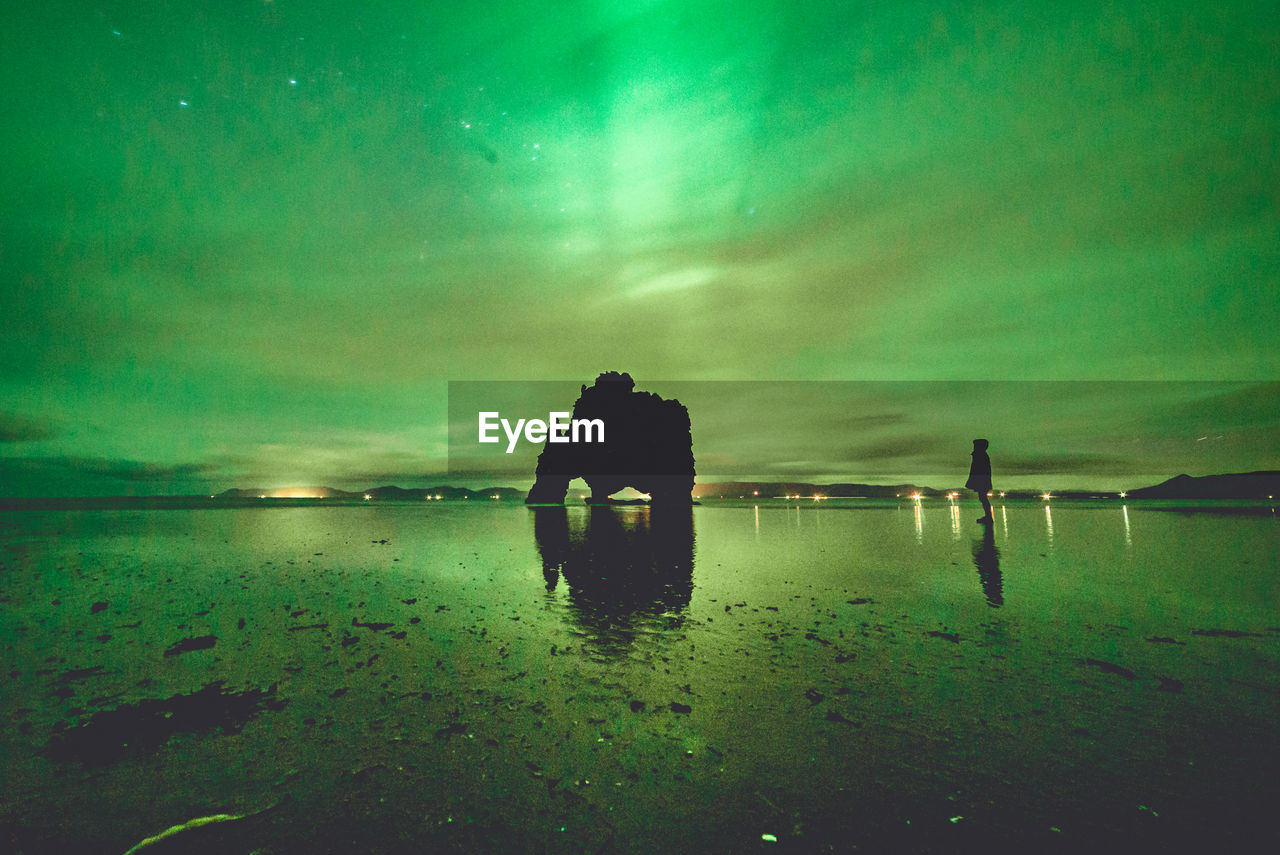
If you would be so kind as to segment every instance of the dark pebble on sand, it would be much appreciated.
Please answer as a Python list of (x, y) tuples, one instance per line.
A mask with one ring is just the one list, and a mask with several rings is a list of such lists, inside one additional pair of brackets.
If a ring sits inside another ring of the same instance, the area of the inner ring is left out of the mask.
[(1193, 629), (1191, 634), (1196, 636), (1217, 637), (1237, 638), (1246, 637), (1266, 637), (1259, 633), (1226, 629)]
[(466, 726), (461, 723), (455, 723), (436, 730), (433, 737), (437, 740), (447, 740), (449, 736), (457, 734), (466, 734)]
[(1085, 659), (1078, 659), (1077, 662), (1097, 668), (1101, 671), (1119, 676), (1131, 681), (1137, 679), (1136, 673), (1126, 668), (1111, 663), (1090, 658)]
[[(65, 684), (71, 682), (85, 679), (89, 677), (101, 675), (103, 672), (103, 666), (99, 665), (80, 669), (74, 669), (64, 672), (57, 678), (57, 682)], [(51, 673), (46, 671), (36, 673)]]
[(203, 636), (187, 638), (179, 641), (164, 651), (163, 655), (167, 657), (191, 651), (209, 649), (215, 646), (219, 637), (215, 635), (205, 635)]
[(369, 629), (375, 632), (385, 630), (395, 624), (388, 622), (362, 622), (353, 617), (352, 622), (352, 626)]

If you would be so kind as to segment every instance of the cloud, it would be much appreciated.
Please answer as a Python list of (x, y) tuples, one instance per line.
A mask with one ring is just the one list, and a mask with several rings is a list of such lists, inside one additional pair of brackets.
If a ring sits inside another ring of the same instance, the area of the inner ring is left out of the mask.
[(188, 463), (171, 465), (131, 460), (96, 457), (48, 456), (9, 459), (0, 464), (0, 471), (7, 470), (6, 475), (30, 479), (39, 478), (62, 479), (70, 476), (80, 479), (112, 479), (136, 482), (171, 482), (206, 478), (214, 467), (205, 463)]
[(884, 412), (843, 418), (837, 425), (849, 430), (862, 430), (880, 427), (887, 427), (897, 425), (905, 422), (908, 418), (904, 412)]
[(889, 460), (900, 461), (905, 458), (914, 458), (924, 455), (936, 456), (944, 455), (949, 446), (955, 446), (954, 440), (938, 435), (920, 434), (895, 437), (871, 442), (850, 448), (846, 454), (849, 461), (860, 463)]
[(1203, 425), (1213, 424), (1215, 430), (1235, 430), (1261, 427), (1273, 430), (1280, 427), (1280, 383), (1202, 383), (1180, 384), (1174, 387), (1182, 393), (1168, 408), (1167, 418), (1186, 427), (1188, 432), (1198, 432)]
[(9, 443), (32, 442), (53, 438), (57, 432), (52, 423), (46, 420), (28, 417), (12, 412), (0, 412), (0, 443)]
[(1140, 474), (1143, 470), (1131, 460), (1111, 455), (1087, 453), (1049, 454), (1030, 457), (1000, 457), (993, 460), (993, 471), (999, 476), (1062, 474), (1123, 475)]

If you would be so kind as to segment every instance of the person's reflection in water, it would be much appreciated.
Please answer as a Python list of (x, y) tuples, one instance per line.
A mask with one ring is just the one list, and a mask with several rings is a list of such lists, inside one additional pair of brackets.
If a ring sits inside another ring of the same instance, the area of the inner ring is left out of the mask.
[(594, 654), (608, 659), (626, 655), (640, 636), (680, 627), (691, 598), (694, 555), (693, 509), (643, 506), (591, 506), (580, 511), (557, 507), (533, 508), (535, 541), (540, 554), (548, 591), (555, 591), (562, 574), (568, 587), (568, 613)]
[(993, 608), (1003, 606), (1002, 577), (999, 565), (999, 551), (995, 543), (993, 522), (983, 523), (983, 532), (982, 537), (973, 541), (973, 561), (978, 571), (980, 581), (988, 603)]

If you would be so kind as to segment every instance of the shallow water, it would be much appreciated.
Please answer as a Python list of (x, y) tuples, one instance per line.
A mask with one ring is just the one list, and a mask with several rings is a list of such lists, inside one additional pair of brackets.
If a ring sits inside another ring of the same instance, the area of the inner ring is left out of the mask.
[(506, 503), (371, 504), (142, 510), (8, 511), (0, 514), (0, 635), (6, 667), (1, 705), (0, 850), (122, 852), (145, 837), (200, 815), (251, 814), (187, 832), (150, 851), (774, 851), (928, 850), (1011, 842), (1072, 848), (1093, 843), (1158, 843), (1172, 848), (1270, 836), (1280, 745), (1280, 521), (1271, 508), (1025, 502), (998, 507), (990, 530), (976, 524), (977, 505), (852, 502), (711, 503), (667, 515), (646, 508), (532, 509)]

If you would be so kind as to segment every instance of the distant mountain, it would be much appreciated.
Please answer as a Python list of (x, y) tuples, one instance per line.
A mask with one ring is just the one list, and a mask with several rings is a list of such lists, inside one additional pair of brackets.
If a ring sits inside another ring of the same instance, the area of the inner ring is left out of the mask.
[(368, 495), (375, 499), (387, 500), (416, 501), (438, 498), (445, 500), (451, 500), (477, 498), (492, 498), (496, 496), (500, 499), (524, 499), (525, 491), (515, 488), (498, 486), (472, 490), (467, 488), (448, 486), (439, 486), (428, 488), (402, 488), (395, 486), (382, 486), (369, 489), (358, 495)]
[(515, 488), (499, 486), (485, 488), (478, 490), (444, 485), (428, 488), (405, 488), (387, 485), (360, 491), (344, 491), (324, 486), (301, 486), (270, 488), (232, 488), (215, 495), (220, 499), (297, 498), (350, 499), (362, 499), (367, 495), (371, 500), (394, 501), (423, 501), (431, 499), (454, 500), (496, 497), (501, 500), (523, 499), (526, 491)]
[(293, 486), (274, 488), (233, 488), (217, 494), (217, 498), (358, 498), (360, 494), (347, 492), (324, 486)]
[(796, 495), (806, 497), (818, 495), (834, 498), (841, 497), (890, 498), (909, 496), (917, 493), (924, 497), (938, 497), (947, 495), (948, 491), (911, 484), (885, 485), (873, 485), (850, 483), (822, 485), (805, 482), (712, 482), (695, 484), (693, 498), (763, 498), (784, 497)]
[(1227, 474), (1197, 477), (1181, 474), (1158, 485), (1126, 491), (1129, 498), (1240, 499), (1256, 499), (1280, 495), (1280, 471), (1268, 470), (1248, 473)]

